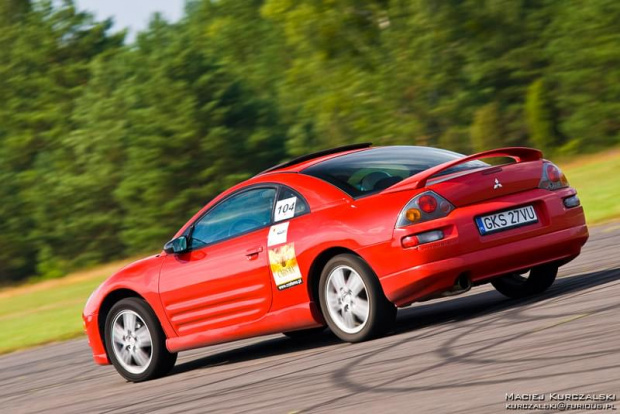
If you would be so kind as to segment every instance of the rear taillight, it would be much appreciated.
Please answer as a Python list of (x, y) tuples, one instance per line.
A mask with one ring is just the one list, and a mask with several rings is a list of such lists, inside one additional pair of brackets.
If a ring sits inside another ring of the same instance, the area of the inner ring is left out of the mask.
[(455, 207), (444, 198), (432, 191), (427, 191), (418, 195), (408, 202), (401, 212), (397, 222), (397, 227), (402, 227), (447, 216)]
[(421, 210), (426, 213), (431, 214), (432, 214), (437, 208), (438, 203), (436, 198), (433, 195), (427, 194), (422, 196), (418, 199), (418, 204)]
[(543, 164), (542, 178), (539, 184), (539, 188), (550, 190), (555, 190), (568, 187), (568, 182), (565, 176), (562, 172), (557, 166), (552, 163), (548, 161), (544, 161)]
[(546, 170), (547, 176), (551, 182), (559, 182), (560, 180), (560, 173), (557, 167), (551, 164), (546, 164)]

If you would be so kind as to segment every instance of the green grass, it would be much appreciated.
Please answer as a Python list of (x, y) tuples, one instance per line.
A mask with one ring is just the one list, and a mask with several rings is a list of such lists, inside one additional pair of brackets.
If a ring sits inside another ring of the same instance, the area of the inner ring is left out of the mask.
[(620, 218), (620, 150), (616, 149), (602, 154), (581, 157), (566, 163), (558, 163), (566, 175), (571, 186), (576, 187), (585, 212), (588, 224), (597, 224)]
[(0, 290), (0, 354), (41, 344), (73, 338), (83, 334), (81, 311), (87, 299), (93, 290), (108, 276), (123, 265), (123, 262), (101, 266), (95, 269), (70, 275), (64, 278)]
[[(72, 338), (82, 335), (81, 310), (91, 292), (104, 279), (122, 266), (125, 262), (117, 262), (86, 271), (73, 274), (62, 279), (47, 281), (0, 290), (0, 354), (41, 344)], [(577, 188), (590, 225), (620, 218), (620, 149), (602, 154), (582, 157), (565, 162), (558, 162), (567, 176), (571, 185)]]

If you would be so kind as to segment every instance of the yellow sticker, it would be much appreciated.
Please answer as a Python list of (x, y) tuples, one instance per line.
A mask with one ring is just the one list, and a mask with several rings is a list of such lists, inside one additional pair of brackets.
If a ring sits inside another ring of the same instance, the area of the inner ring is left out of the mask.
[(276, 285), (280, 291), (282, 290), (302, 283), (302, 276), (298, 265), (293, 242), (279, 247), (268, 250), (270, 266)]

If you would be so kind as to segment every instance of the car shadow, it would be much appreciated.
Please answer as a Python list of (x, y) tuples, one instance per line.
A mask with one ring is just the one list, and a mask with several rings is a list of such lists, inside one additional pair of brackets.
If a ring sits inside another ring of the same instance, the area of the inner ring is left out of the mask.
[[(554, 283), (545, 293), (522, 299), (509, 299), (494, 290), (488, 290), (479, 293), (470, 293), (462, 296), (419, 304), (399, 310), (398, 321), (393, 333), (398, 334), (451, 321), (459, 321), (494, 313), (513, 308), (517, 308), (551, 298), (559, 297), (615, 281), (620, 279), (620, 268), (613, 268), (600, 271), (558, 278)], [(475, 286), (471, 292), (475, 292)]]
[(291, 339), (284, 336), (267, 339), (250, 345), (244, 346), (182, 363), (176, 365), (169, 375), (174, 375), (189, 371), (227, 364), (231, 364), (260, 359), (266, 357), (285, 354), (337, 344), (342, 342), (327, 329), (325, 331), (303, 340)]
[[(559, 297), (615, 281), (620, 280), (620, 267), (606, 270), (558, 278), (552, 287), (543, 294), (523, 299), (508, 299), (493, 290), (488, 290), (478, 293), (474, 290), (462, 296), (419, 304), (399, 310), (396, 324), (390, 335), (396, 335), (452, 321), (461, 321), (513, 308), (517, 308), (551, 298)], [(339, 344), (340, 340), (328, 330), (304, 340), (294, 340), (284, 336), (266, 339), (257, 343), (232, 349), (178, 364), (169, 375), (175, 375), (198, 369), (204, 369), (214, 366), (239, 363), (276, 355), (280, 355)]]

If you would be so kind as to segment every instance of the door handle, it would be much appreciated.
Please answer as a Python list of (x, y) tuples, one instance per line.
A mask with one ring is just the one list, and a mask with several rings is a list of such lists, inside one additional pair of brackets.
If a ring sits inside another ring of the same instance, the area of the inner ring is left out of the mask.
[(260, 252), (261, 253), (263, 250), (263, 246), (251, 249), (250, 249), (246, 251), (246, 256), (248, 259), (249, 260), (253, 260), (257, 258)]

